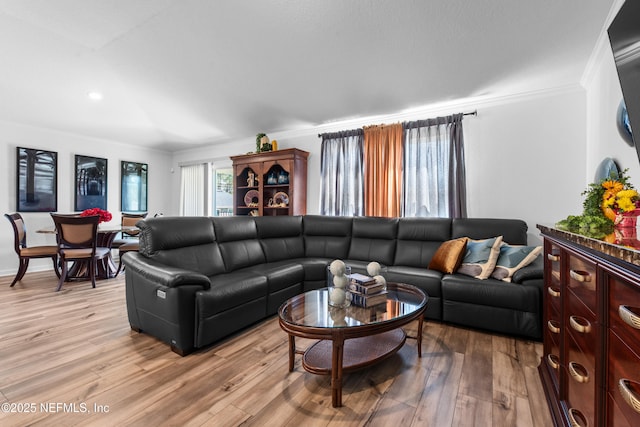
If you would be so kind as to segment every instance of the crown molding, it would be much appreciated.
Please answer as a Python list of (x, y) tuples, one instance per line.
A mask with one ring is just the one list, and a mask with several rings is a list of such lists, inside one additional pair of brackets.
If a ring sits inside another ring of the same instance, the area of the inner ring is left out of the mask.
[(386, 114), (343, 120), (305, 128), (275, 132), (269, 134), (271, 139), (283, 139), (307, 137), (311, 135), (316, 136), (322, 133), (353, 129), (374, 124), (393, 123), (423, 119), (476, 110), (478, 111), (478, 117), (482, 117), (482, 108), (497, 107), (514, 103), (584, 91), (584, 87), (576, 83), (562, 86), (516, 93), (479, 96), (432, 104), (392, 114)]
[(614, 0), (606, 19), (602, 27), (598, 38), (585, 67), (583, 74), (580, 80), (581, 85), (586, 88), (590, 86), (594, 79), (598, 70), (598, 66), (601, 62), (603, 57), (607, 52), (612, 55), (610, 50), (610, 46), (607, 29), (626, 0)]

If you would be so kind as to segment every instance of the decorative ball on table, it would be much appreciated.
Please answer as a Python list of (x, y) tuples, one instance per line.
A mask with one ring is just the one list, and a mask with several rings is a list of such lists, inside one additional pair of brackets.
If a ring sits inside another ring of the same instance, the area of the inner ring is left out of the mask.
[(380, 274), (381, 268), (380, 264), (378, 262), (372, 261), (374, 262), (370, 262), (367, 266), (367, 272), (371, 277), (376, 276)]
[(335, 307), (346, 307), (350, 305), (350, 294), (347, 289), (349, 282), (350, 267), (340, 260), (333, 260), (327, 268), (328, 272), (327, 282), (329, 295), (329, 305)]
[(336, 288), (339, 288), (344, 289), (347, 287), (349, 279), (346, 275), (342, 274), (343, 275), (335, 275), (333, 278), (333, 283)]
[(381, 284), (385, 286), (386, 286), (386, 279), (381, 275), (376, 275), (372, 278), (377, 282), (375, 283)]
[(340, 276), (345, 274), (346, 270), (346, 264), (341, 260), (337, 260), (337, 259), (333, 261), (332, 261), (329, 267), (330, 272), (335, 276)]

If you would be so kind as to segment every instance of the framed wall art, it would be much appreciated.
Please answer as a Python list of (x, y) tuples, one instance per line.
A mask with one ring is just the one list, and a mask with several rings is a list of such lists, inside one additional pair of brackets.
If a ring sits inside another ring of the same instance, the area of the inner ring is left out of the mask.
[(75, 188), (74, 207), (75, 211), (81, 211), (92, 208), (99, 208), (107, 211), (107, 159), (93, 157), (81, 155), (75, 155)]
[(147, 200), (148, 164), (135, 162), (121, 161), (121, 211), (126, 212), (147, 212)]
[(17, 161), (16, 196), (16, 210), (19, 212), (53, 212), (57, 211), (57, 153), (45, 150), (17, 147), (17, 153), (16, 157)]

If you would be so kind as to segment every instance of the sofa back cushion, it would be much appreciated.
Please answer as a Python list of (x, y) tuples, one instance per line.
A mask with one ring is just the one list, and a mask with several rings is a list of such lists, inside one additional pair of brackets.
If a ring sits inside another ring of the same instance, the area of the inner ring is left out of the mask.
[(273, 262), (287, 259), (300, 258), (305, 257), (304, 245), (304, 241), (302, 233), (302, 216), (264, 216), (255, 218), (258, 235), (267, 262)]
[(351, 236), (352, 222), (352, 217), (347, 217), (309, 215), (303, 216), (303, 226), (305, 249), (305, 257), (314, 257), (340, 259), (346, 259), (348, 253)]
[(138, 222), (140, 245), (139, 253), (147, 257), (164, 264), (197, 272), (209, 276), (225, 272), (225, 267), (218, 244), (211, 219), (204, 217), (159, 217), (146, 219)]
[(528, 226), (523, 220), (515, 219), (463, 218), (452, 219), (452, 234), (451, 238), (468, 237), (475, 240), (487, 239), (499, 236), (503, 236), (501, 241), (513, 245), (527, 245), (527, 234)]
[(398, 225), (397, 244), (394, 265), (400, 265), (421, 268), (427, 268), (432, 258), (442, 243), (450, 239), (451, 233), (451, 219), (445, 218), (401, 218)]
[(352, 235), (350, 247), (347, 259), (367, 261), (376, 261), (385, 265), (391, 265), (394, 261), (398, 222), (398, 218), (362, 217), (355, 217), (353, 220)]
[(213, 223), (221, 253), (227, 272), (234, 271), (238, 269), (263, 263), (266, 261), (265, 255), (258, 239), (258, 233), (254, 217), (246, 216), (238, 216), (236, 217), (217, 217), (213, 218)]

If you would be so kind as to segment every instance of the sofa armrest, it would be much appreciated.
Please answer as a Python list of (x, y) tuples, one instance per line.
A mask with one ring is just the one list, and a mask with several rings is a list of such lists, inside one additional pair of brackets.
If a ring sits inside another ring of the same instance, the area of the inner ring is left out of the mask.
[(542, 280), (544, 276), (543, 275), (544, 267), (543, 263), (543, 259), (540, 255), (530, 264), (515, 272), (512, 277), (512, 282), (520, 284), (527, 281), (536, 280)]
[(166, 265), (145, 257), (135, 251), (123, 255), (123, 261), (126, 267), (125, 283), (127, 312), (131, 328), (139, 332), (141, 331), (156, 337), (170, 345), (173, 351), (181, 355), (185, 355), (193, 351), (195, 344), (195, 300), (197, 291), (209, 289), (210, 281), (207, 277), (199, 273)]
[(211, 284), (209, 278), (203, 274), (188, 270), (162, 264), (134, 252), (123, 254), (123, 262), (127, 269), (127, 273), (131, 275), (138, 275), (149, 281), (162, 286), (173, 288), (188, 285), (201, 285), (203, 290), (209, 289)]

